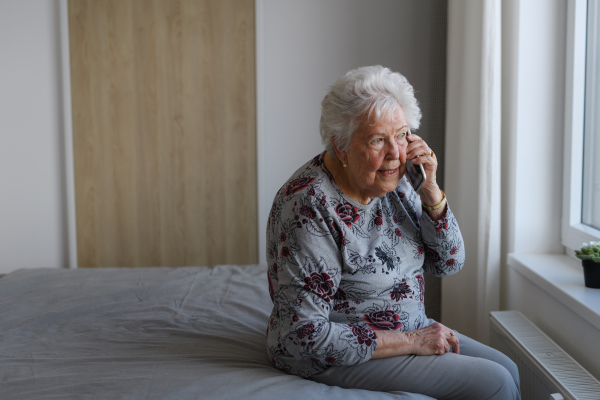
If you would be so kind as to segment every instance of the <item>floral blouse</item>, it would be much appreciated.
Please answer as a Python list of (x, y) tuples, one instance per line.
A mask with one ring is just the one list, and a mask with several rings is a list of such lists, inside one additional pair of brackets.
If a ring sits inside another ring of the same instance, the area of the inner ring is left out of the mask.
[(374, 330), (394, 330), (411, 331), (428, 325), (423, 302), (424, 288), (423, 270), (434, 276), (445, 276), (458, 272), (463, 266), (465, 257), (463, 241), (457, 222), (449, 208), (445, 216), (434, 222), (422, 211), (419, 197), (403, 176), (396, 189), (382, 197), (373, 199), (369, 205), (362, 205), (345, 196), (339, 189), (323, 163), (323, 152), (297, 170), (276, 194), (269, 217), (267, 229), (267, 251), (269, 291), (274, 305), (267, 328), (267, 351), (272, 364), (280, 370), (305, 377), (322, 372), (329, 367), (358, 364), (370, 359), (378, 343)]

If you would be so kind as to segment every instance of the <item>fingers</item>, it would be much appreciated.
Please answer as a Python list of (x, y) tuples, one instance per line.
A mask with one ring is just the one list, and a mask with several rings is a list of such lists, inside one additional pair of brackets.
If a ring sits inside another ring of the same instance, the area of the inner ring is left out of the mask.
[(456, 354), (460, 354), (460, 345), (459, 341), (458, 336), (454, 331), (441, 324), (436, 322), (430, 326), (435, 332), (436, 338), (437, 336), (435, 354), (441, 355), (451, 351)]
[(411, 141), (407, 147), (407, 159), (411, 161), (414, 164), (419, 165), (423, 165), (424, 168), (429, 171), (427, 175), (428, 180), (431, 173), (437, 169), (437, 159), (435, 155), (429, 146), (419, 137), (415, 135), (410, 135), (409, 138)]
[(413, 154), (421, 153), (423, 153), (418, 155), (411, 158), (407, 154), (407, 159), (408, 159), (414, 164), (434, 164), (436, 160), (435, 155), (435, 154), (431, 155), (433, 151), (429, 150), (425, 152), (417, 151), (413, 152)]
[(451, 351), (454, 353), (459, 354), (460, 348), (459, 340), (456, 332), (437, 322), (436, 322), (431, 325), (430, 326), (409, 332), (415, 347), (413, 354), (420, 355), (442, 355)]
[(413, 134), (408, 137), (409, 143), (407, 147), (407, 158), (411, 160), (417, 160), (417, 157), (423, 157), (428, 156), (434, 158), (434, 155), (432, 155), (432, 150), (428, 147), (426, 142), (418, 136)]
[(458, 336), (454, 331), (451, 331), (451, 335), (447, 342), (451, 345), (452, 345), (452, 352), (456, 354), (460, 354), (460, 345), (459, 341)]

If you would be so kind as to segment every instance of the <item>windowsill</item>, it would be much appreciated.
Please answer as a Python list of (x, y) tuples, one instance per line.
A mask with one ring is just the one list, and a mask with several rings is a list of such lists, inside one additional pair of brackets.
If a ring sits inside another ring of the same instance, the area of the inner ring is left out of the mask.
[(585, 320), (600, 330), (600, 289), (593, 289), (585, 287), (581, 262), (565, 255), (516, 254), (511, 252), (508, 256), (508, 265), (545, 291), (561, 303), (576, 313)]

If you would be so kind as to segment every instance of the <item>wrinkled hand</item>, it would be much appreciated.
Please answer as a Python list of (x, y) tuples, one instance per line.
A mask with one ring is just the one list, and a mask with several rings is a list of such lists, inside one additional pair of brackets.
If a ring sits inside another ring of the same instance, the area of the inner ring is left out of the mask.
[(437, 189), (436, 174), (438, 163), (435, 154), (431, 155), (432, 150), (420, 136), (412, 134), (407, 137), (408, 143), (406, 151), (407, 155), (407, 159), (411, 161), (415, 165), (422, 165), (425, 171), (426, 176), (426, 180), (423, 186), (423, 189)]
[[(426, 179), (419, 192), (420, 197), (422, 202), (426, 205), (432, 206), (440, 203), (443, 199), (443, 195), (436, 181), (436, 172), (438, 164), (437, 159), (435, 155), (425, 141), (417, 135), (412, 134), (407, 137), (408, 142), (407, 151), (407, 158), (415, 165), (422, 165), (426, 175)], [(426, 212), (432, 220), (439, 220), (446, 212), (447, 208), (445, 204), (444, 207), (434, 210), (427, 210)]]
[(458, 354), (460, 346), (458, 337), (455, 332), (440, 323), (436, 322), (429, 326), (421, 329), (411, 331), (406, 333), (412, 343), (414, 351), (410, 354), (421, 355), (441, 355), (450, 352), (450, 346), (452, 346), (452, 352)]

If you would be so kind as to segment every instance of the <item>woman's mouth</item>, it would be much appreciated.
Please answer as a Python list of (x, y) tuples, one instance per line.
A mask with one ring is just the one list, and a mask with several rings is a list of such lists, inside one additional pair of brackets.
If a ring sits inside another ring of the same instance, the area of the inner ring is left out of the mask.
[(378, 172), (382, 174), (385, 177), (389, 177), (393, 176), (397, 173), (398, 169), (399, 168), (394, 168), (396, 169), (382, 170), (378, 170)]

